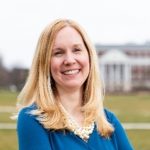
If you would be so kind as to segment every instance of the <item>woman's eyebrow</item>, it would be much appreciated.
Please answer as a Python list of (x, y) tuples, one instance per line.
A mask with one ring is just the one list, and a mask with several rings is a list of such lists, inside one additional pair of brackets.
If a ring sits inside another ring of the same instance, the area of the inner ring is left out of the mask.
[(64, 49), (60, 47), (59, 47), (55, 47), (51, 50), (54, 51), (59, 51)]
[(75, 44), (72, 46), (81, 47), (82, 47), (82, 44)]
[(83, 44), (74, 44), (73, 47), (78, 48), (83, 48), (84, 47)]

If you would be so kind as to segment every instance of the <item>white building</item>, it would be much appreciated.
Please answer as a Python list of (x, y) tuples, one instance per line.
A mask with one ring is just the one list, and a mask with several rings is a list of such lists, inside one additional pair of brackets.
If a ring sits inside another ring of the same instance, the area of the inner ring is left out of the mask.
[(115, 92), (120, 91), (127, 92), (137, 90), (150, 90), (150, 45), (113, 45), (109, 46), (99, 45), (96, 47), (99, 58), (99, 62), (102, 79), (104, 80), (106, 90), (110, 92)]

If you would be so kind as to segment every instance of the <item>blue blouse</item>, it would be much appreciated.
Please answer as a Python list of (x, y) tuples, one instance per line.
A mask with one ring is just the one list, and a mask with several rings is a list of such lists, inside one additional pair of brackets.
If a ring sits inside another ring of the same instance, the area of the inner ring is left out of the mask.
[(105, 111), (108, 121), (114, 126), (115, 130), (111, 136), (110, 138), (103, 138), (97, 130), (95, 125), (93, 132), (87, 142), (86, 142), (72, 132), (67, 130), (65, 132), (61, 130), (54, 131), (45, 129), (38, 121), (35, 116), (29, 114), (29, 111), (33, 110), (33, 107), (26, 107), (21, 110), (19, 114), (17, 125), (18, 140), (19, 146), (19, 150), (133, 150), (132, 146), (131, 145), (128, 140), (127, 136), (124, 130), (119, 121), (113, 113), (105, 109)]

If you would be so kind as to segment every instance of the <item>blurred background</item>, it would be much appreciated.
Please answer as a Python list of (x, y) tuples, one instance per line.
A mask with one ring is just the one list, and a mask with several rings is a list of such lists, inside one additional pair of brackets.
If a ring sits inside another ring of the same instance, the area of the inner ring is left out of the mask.
[(27, 77), (39, 36), (45, 26), (55, 19), (62, 18), (67, 18), (75, 20), (84, 27), (93, 43), (95, 46), (99, 60), (99, 66), (101, 73), (101, 77), (104, 82), (106, 93), (104, 103), (105, 107), (109, 109), (115, 113), (122, 123), (126, 131), (131, 142), (136, 150), (150, 150), (150, 144), (150, 79), (150, 17), (149, 0), (91, 0), (87, 1), (83, 0), (69, 1), (71, 0), (29, 0), (6, 0), (4, 1), (0, 0), (0, 140), (0, 150), (18, 150), (16, 128), (16, 121), (9, 118), (17, 110), (15, 109), (17, 96), (24, 84)]

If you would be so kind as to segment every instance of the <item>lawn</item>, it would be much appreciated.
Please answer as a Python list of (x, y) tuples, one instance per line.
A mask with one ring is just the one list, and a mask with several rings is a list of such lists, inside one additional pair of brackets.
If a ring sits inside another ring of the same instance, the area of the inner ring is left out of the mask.
[(7, 105), (11, 106), (15, 106), (16, 105), (16, 101), (18, 93), (16, 92), (12, 92), (8, 91), (0, 90), (0, 106), (7, 106)]
[(109, 109), (114, 112), (121, 121), (122, 122), (150, 122), (150, 94), (146, 93), (147, 94), (140, 94), (116, 95), (110, 95), (106, 96), (105, 100), (104, 101), (105, 107)]
[(127, 133), (129, 138), (132, 143), (132, 144), (135, 149), (136, 150), (150, 150), (150, 130), (127, 130)]
[(0, 130), (0, 140), (1, 138), (0, 143), (0, 150), (17, 150), (17, 139), (16, 130)]
[[(149, 110), (150, 104), (150, 94), (146, 93), (147, 94), (136, 94), (118, 95), (106, 95), (104, 102), (105, 107), (114, 112), (121, 121), (122, 122), (150, 122), (150, 108)], [(0, 107), (7, 106), (7, 105), (16, 107), (15, 106), (18, 93), (11, 92), (5, 91), (0, 91)], [(8, 116), (10, 115), (8, 113), (4, 114), (3, 112), (3, 116), (7, 116), (6, 121), (11, 121)], [(5, 118), (0, 115), (0, 121), (5, 120)]]
[[(122, 122), (149, 122), (150, 124), (150, 96), (149, 92), (144, 94), (136, 94), (116, 95), (106, 95), (104, 102), (105, 107), (110, 110), (114, 112), (121, 121)], [(150, 150), (150, 130), (127, 130), (127, 133), (130, 140), (136, 150)], [(0, 146), (0, 150), (17, 150), (17, 139), (16, 130), (2, 130), (1, 128), (0, 133), (0, 140), (1, 138)], [(11, 106), (15, 107), (16, 103), (16, 98), (18, 94), (17, 92), (15, 93), (7, 91), (0, 91), (0, 108), (4, 108), (7, 106)], [(0, 112), (0, 122), (11, 123), (15, 123), (15, 121), (10, 119), (10, 117), (12, 114), (12, 112)]]

